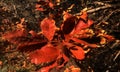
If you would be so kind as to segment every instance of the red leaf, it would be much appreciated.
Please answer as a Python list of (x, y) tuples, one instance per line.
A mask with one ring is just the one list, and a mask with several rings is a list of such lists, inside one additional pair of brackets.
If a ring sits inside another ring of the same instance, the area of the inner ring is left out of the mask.
[(83, 49), (81, 47), (77, 46), (75, 46), (74, 49), (70, 48), (70, 50), (75, 58), (79, 60), (81, 60), (85, 58), (85, 54)]
[(88, 20), (88, 22), (86, 23), (82, 20), (80, 20), (77, 25), (76, 28), (77, 29), (82, 29), (90, 27), (93, 23), (93, 21), (92, 20)]
[(71, 52), (73, 56), (77, 59), (82, 60), (80, 59), (84, 59), (85, 55), (84, 51), (81, 47), (77, 46), (74, 46), (73, 44), (66, 42), (64, 42), (64, 45), (67, 45), (67, 47)]
[(44, 20), (42, 21), (40, 26), (42, 30), (43, 35), (50, 41), (52, 40), (55, 32), (56, 26), (55, 25), (55, 21), (54, 20), (49, 18), (44, 18), (46, 19), (42, 19)]
[(75, 27), (75, 29), (70, 33), (73, 33), (78, 34), (80, 30), (90, 27), (93, 23), (93, 21), (88, 19), (87, 12), (85, 11), (83, 11), (81, 16), (80, 17), (78, 22)]
[(72, 38), (70, 39), (78, 43), (85, 45), (89, 47), (94, 48), (95, 48), (99, 46), (95, 44), (91, 44), (79, 39), (75, 38)]
[(62, 30), (64, 34), (68, 34), (73, 30), (75, 25), (77, 21), (77, 18), (73, 16), (72, 16), (68, 18), (64, 21), (62, 28)]
[(72, 31), (74, 27), (77, 22), (77, 17), (73, 16), (67, 12), (62, 13), (64, 14), (63, 18), (64, 22), (61, 26), (61, 30), (62, 30), (64, 34), (68, 34)]
[(87, 19), (87, 12), (85, 11), (83, 11), (81, 16), (79, 17), (82, 19), (86, 21)]
[[(19, 45), (17, 47), (18, 50), (22, 52), (30, 52), (40, 48), (39, 49), (47, 44), (47, 41), (44, 40), (39, 40), (39, 39), (38, 40), (35, 40), (33, 39), (33, 40), (30, 39), (30, 40), (19, 43)], [(38, 40), (39, 40), (39, 41)]]
[(73, 33), (77, 34), (83, 29), (90, 27), (93, 23), (93, 21), (92, 20), (88, 20), (86, 24), (83, 20), (79, 20), (79, 21), (74, 30)]
[(113, 36), (105, 34), (101, 35), (101, 36), (105, 37), (108, 41), (112, 41), (116, 39), (113, 37)]
[(30, 58), (32, 63), (39, 64), (49, 62), (56, 60), (56, 58), (57, 58), (59, 54), (59, 50), (51, 45), (52, 44), (48, 44), (46, 45), (40, 49), (35, 51), (31, 53), (30, 54)]
[(51, 2), (49, 2), (49, 7), (53, 9), (54, 8), (54, 4)]
[(63, 14), (64, 15), (63, 18), (64, 21), (69, 18), (73, 16), (67, 12), (64, 11)]
[(36, 6), (36, 10), (40, 11), (44, 11), (44, 10), (41, 6), (40, 4), (36, 4), (35, 8)]
[(28, 32), (33, 36), (31, 37), (38, 37), (39, 35), (34, 31), (32, 30)]
[[(24, 29), (16, 30), (12, 32), (9, 32), (5, 34), (2, 37), (4, 39), (8, 40), (9, 42), (17, 44), (16, 43), (19, 43), (21, 40), (19, 40), (20, 38), (27, 37), (27, 33), (26, 30), (23, 30)], [(19, 38), (19, 39), (18, 38)], [(18, 40), (17, 39), (18, 39)]]

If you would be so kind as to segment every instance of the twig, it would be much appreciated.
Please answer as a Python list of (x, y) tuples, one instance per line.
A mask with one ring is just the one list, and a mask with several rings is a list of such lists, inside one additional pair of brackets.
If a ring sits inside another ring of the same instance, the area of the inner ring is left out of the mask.
[(120, 51), (118, 51), (118, 52), (114, 58), (113, 61), (115, 61), (120, 54)]
[(99, 26), (101, 23), (106, 22), (115, 11), (112, 11), (109, 15), (102, 19), (97, 25)]
[(87, 13), (91, 13), (99, 10), (109, 8), (113, 6), (111, 5), (104, 5), (106, 6), (102, 6), (97, 8), (92, 9), (87, 11)]
[(17, 16), (17, 12), (16, 7), (14, 4), (13, 6), (15, 13), (14, 12), (15, 18)]
[[(116, 40), (116, 41), (110, 48), (112, 49), (118, 47), (120, 44), (120, 40)], [(119, 50), (113, 60), (114, 62), (118, 57), (119, 55), (120, 57), (120, 52)]]
[[(120, 5), (120, 4), (111, 5), (109, 4), (105, 4), (104, 6), (98, 7), (93, 9), (87, 10), (87, 13), (91, 13), (104, 9), (114, 7), (118, 7), (119, 9)], [(77, 14), (73, 14), (76, 15), (80, 15), (80, 13), (75, 13)]]
[(98, 26), (102, 23), (107, 21), (114, 12), (119, 11), (119, 9), (118, 9), (114, 11), (113, 11), (107, 16), (104, 18), (97, 24)]
[(109, 48), (112, 49), (119, 46), (120, 42), (120, 40), (116, 40), (116, 42)]
[(108, 5), (108, 3), (101, 2), (99, 1), (95, 1), (94, 4), (103, 5)]
[[(98, 11), (102, 9), (104, 9), (112, 7), (112, 5), (107, 5), (103, 6), (96, 8), (88, 10), (87, 9), (87, 13), (92, 13)], [(76, 13), (75, 15), (80, 15), (80, 13)]]
[(17, 50), (12, 50), (8, 51), (4, 51), (1, 53), (10, 53), (17, 52)]

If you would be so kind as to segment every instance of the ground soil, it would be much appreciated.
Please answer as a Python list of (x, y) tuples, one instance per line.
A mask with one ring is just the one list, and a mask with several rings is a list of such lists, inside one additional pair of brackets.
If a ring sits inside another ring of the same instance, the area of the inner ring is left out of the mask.
[[(10, 31), (12, 31), (16, 29), (16, 23), (19, 23), (22, 17), (23, 19), (24, 17), (25, 21), (26, 28), (29, 32), (29, 30), (33, 30), (37, 32), (40, 31), (39, 26), (39, 22), (44, 18), (48, 16), (50, 15), (48, 14), (54, 14), (56, 15), (54, 19), (55, 19), (57, 23), (55, 24), (59, 27), (61, 23), (62, 19), (61, 20), (62, 16), (57, 14), (59, 11), (59, 14), (63, 12), (61, 12), (67, 9), (73, 4), (74, 4), (73, 8), (72, 8), (70, 13), (72, 14), (76, 14), (80, 12), (80, 10), (81, 10), (86, 7), (89, 9), (94, 9), (102, 6), (106, 6), (104, 5), (107, 4), (111, 5), (111, 7), (109, 7), (88, 13), (90, 19), (94, 20), (95, 26), (92, 26), (96, 28), (103, 29), (110, 35), (114, 36), (116, 39), (115, 41), (108, 43), (104, 45), (100, 48), (95, 49), (91, 49), (87, 54), (85, 59), (81, 61), (78, 61), (74, 59), (70, 59), (72, 60), (66, 64), (65, 67), (58, 71), (58, 70), (53, 69), (51, 72), (63, 72), (63, 70), (73, 64), (75, 66), (81, 69), (81, 72), (120, 72), (120, 29), (120, 1), (118, 0), (94, 0), (96, 1), (90, 0), (61, 0), (61, 2), (59, 6), (55, 6), (57, 7), (53, 10), (52, 11), (49, 7), (45, 12), (36, 11), (35, 9), (35, 5), (39, 2), (36, 0), (0, 0), (0, 72), (35, 72), (38, 68), (39, 70), (39, 66), (33, 64), (27, 59), (27, 55), (18, 51), (16, 51), (16, 46), (6, 41), (2, 40), (2, 35), (7, 32)], [(60, 11), (56, 10), (59, 8), (61, 8), (61, 11)], [(51, 1), (55, 2), (54, 0)]]

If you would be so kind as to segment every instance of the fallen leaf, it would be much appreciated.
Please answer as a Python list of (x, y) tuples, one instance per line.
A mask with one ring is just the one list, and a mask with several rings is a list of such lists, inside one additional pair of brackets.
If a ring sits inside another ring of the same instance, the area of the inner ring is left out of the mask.
[[(21, 38), (27, 37), (28, 34), (27, 34), (26, 30), (20, 29), (20, 30), (15, 30), (16, 31), (8, 32), (8, 33), (6, 33), (2, 36), (2, 38), (8, 40), (9, 42), (16, 44), (16, 43), (19, 43), (21, 40), (19, 40)], [(19, 38), (19, 39), (18, 38)]]
[(81, 60), (85, 58), (85, 54), (83, 49), (81, 47), (77, 46), (76, 46), (72, 49), (71, 47), (70, 50), (72, 54), (76, 59)]
[(68, 34), (71, 33), (71, 32), (74, 28), (77, 22), (77, 18), (73, 16), (69, 17), (64, 21), (62, 28), (61, 28), (64, 34)]
[(43, 19), (40, 25), (43, 35), (50, 41), (52, 40), (56, 29), (55, 22), (54, 20), (49, 18), (44, 18), (46, 19)]
[(48, 44), (42, 47), (42, 48), (35, 51), (31, 53), (29, 54), (31, 55), (29, 55), (32, 63), (39, 64), (49, 62), (56, 60), (56, 58), (57, 58), (59, 54), (59, 50), (52, 45), (50, 44)]

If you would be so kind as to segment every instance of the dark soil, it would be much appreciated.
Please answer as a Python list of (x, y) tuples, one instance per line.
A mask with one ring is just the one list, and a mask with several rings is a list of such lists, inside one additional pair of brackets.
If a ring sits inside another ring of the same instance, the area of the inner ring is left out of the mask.
[[(61, 1), (60, 5), (57, 6), (53, 9), (48, 8), (50, 7), (45, 7), (47, 10), (43, 12), (37, 11), (35, 9), (35, 5), (39, 2), (36, 0), (0, 0), (0, 72), (35, 72), (40, 67), (30, 63), (30, 62), (27, 58), (27, 54), (22, 53), (18, 51), (16, 51), (16, 46), (6, 41), (2, 40), (2, 35), (7, 32), (15, 30), (16, 28), (17, 23), (19, 23), (21, 18), (25, 18), (25, 25), (27, 30), (33, 30), (37, 32), (40, 31), (39, 26), (39, 22), (44, 18), (50, 15), (50, 14), (54, 14), (55, 16), (54, 18), (56, 22), (56, 25), (59, 27), (62, 21), (62, 16), (57, 13), (62, 14), (63, 11), (68, 9), (73, 3), (74, 5), (74, 7), (72, 8), (70, 13), (72, 14), (76, 14), (80, 12), (80, 10), (81, 10), (86, 7), (89, 9), (94, 9), (98, 7), (104, 6), (104, 4), (109, 4), (113, 6), (111, 7), (110, 7), (89, 13), (89, 18), (93, 19), (95, 24), (94, 24), (93, 28), (97, 28), (105, 30), (108, 34), (113, 36), (117, 39), (115, 41), (108, 43), (99, 48), (93, 49), (92, 49), (86, 54), (86, 58), (84, 60), (80, 61), (74, 60), (76, 59), (71, 59), (71, 61), (66, 64), (65, 67), (58, 71), (58, 70), (53, 69), (51, 72), (63, 72), (63, 70), (73, 64), (75, 66), (80, 68), (81, 70), (81, 72), (120, 72), (120, 1), (118, 0), (95, 0), (97, 1), (89, 0), (61, 0)], [(103, 3), (103, 5), (98, 3), (98, 2)], [(51, 0), (54, 2), (55, 2), (55, 0)], [(57, 10), (60, 8), (61, 8), (61, 10)]]

